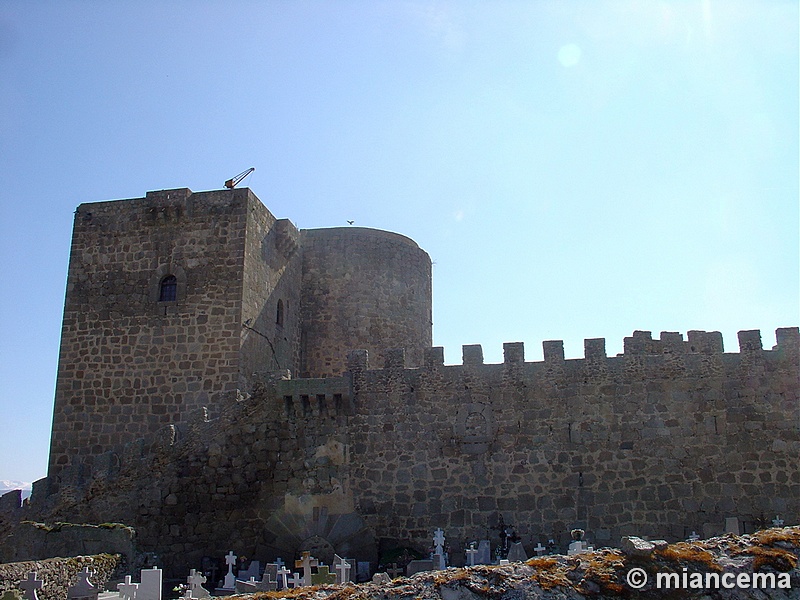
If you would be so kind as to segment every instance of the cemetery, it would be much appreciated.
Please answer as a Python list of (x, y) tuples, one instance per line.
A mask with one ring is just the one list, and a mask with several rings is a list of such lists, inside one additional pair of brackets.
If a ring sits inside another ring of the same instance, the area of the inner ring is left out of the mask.
[[(184, 582), (172, 588), (162, 578), (161, 568), (141, 569), (137, 577), (127, 574), (118, 581), (120, 573), (127, 570), (121, 562), (110, 561), (118, 568), (101, 572), (91, 568), (113, 557), (80, 557), (87, 564), (70, 575), (66, 590), (63, 578), (59, 589), (33, 569), (20, 579), (24, 565), (17, 566), (16, 577), (9, 569), (17, 565), (0, 565), (0, 599), (7, 600), (131, 600), (206, 599), (215, 596), (243, 596), (313, 598), (429, 598), (443, 600), (509, 597), (595, 599), (630, 597), (631, 591), (641, 589), (661, 598), (659, 588), (632, 585), (625, 572), (646, 565), (651, 573), (687, 573), (680, 597), (715, 597), (715, 590), (735, 587), (721, 582), (748, 582), (748, 586), (736, 590), (736, 598), (790, 598), (800, 587), (800, 527), (777, 527), (741, 537), (732, 534), (704, 541), (696, 539), (670, 544), (662, 540), (648, 541), (634, 536), (622, 539), (622, 549), (580, 547), (583, 531), (573, 531), (574, 544), (567, 556), (549, 554), (544, 547), (535, 549), (536, 557), (528, 559), (520, 541), (511, 543), (506, 557), (487, 563), (479, 562), (474, 542), (468, 549), (468, 565), (462, 568), (446, 566), (445, 537), (441, 528), (434, 531), (432, 558), (428, 561), (410, 561), (405, 575), (394, 565), (391, 571), (375, 573), (367, 583), (355, 584), (351, 575), (353, 561), (335, 555), (333, 570), (306, 552), (294, 564), (294, 572), (279, 559), (262, 567), (257, 560), (232, 572), (237, 558), (231, 551), (223, 558), (229, 569), (216, 589), (206, 573), (191, 569)], [(415, 563), (428, 562), (421, 571), (411, 566)], [(681, 579), (666, 579), (678, 587)], [(51, 565), (65, 559), (49, 559)]]

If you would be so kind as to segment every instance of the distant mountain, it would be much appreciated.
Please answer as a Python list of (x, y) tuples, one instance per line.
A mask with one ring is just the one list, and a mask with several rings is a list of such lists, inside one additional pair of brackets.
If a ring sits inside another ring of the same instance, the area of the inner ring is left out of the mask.
[(31, 494), (31, 490), (32, 484), (27, 482), (14, 481), (10, 480), (0, 480), (0, 496), (10, 491), (21, 489), (23, 498), (28, 498)]

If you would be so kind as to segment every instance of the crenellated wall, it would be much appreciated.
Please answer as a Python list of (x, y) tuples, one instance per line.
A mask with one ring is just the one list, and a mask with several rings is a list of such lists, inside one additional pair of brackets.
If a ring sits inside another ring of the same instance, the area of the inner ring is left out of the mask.
[[(120, 521), (136, 528), (141, 551), (159, 552), (178, 571), (198, 565), (203, 556), (221, 556), (228, 550), (261, 560), (292, 556), (307, 548), (324, 557), (334, 552), (375, 563), (382, 552), (403, 545), (426, 551), (433, 528), (444, 528), (456, 564), (466, 542), (498, 536), (494, 529), (501, 515), (529, 548), (552, 537), (565, 549), (570, 529), (581, 526), (595, 545), (615, 545), (623, 535), (636, 534), (678, 541), (693, 531), (707, 535), (722, 533), (727, 518), (736, 517), (744, 533), (765, 525), (778, 513), (788, 524), (800, 521), (800, 396), (797, 328), (778, 329), (776, 348), (762, 350), (759, 331), (739, 332), (739, 353), (724, 353), (719, 333), (662, 334), (656, 341), (645, 331), (626, 338), (623, 355), (606, 357), (604, 340), (585, 340), (585, 358), (565, 360), (561, 341), (544, 342), (542, 362), (525, 362), (523, 343), (505, 343), (502, 364), (483, 364), (481, 346), (464, 346), (462, 365), (443, 365), (443, 348), (428, 348), (420, 368), (406, 368), (403, 349), (385, 350), (382, 368), (371, 368), (367, 351), (351, 351), (345, 375), (323, 379), (288, 379), (286, 374), (261, 378), (250, 396), (230, 396), (217, 419), (209, 420), (202, 409), (117, 454), (102, 455), (63, 472), (59, 482), (37, 482), (30, 506), (3, 508), (26, 518), (96, 522)], [(60, 494), (46, 495), (49, 483), (57, 483)]]

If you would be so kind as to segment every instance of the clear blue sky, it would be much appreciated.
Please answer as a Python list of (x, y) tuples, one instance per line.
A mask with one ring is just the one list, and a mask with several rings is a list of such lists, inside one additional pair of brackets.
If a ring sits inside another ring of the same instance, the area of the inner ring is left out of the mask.
[(209, 191), (251, 165), (257, 169), (246, 182), (277, 217), (289, 217), (301, 228), (356, 225), (399, 231), (415, 239), (434, 260), (434, 345), (444, 345), (447, 363), (460, 363), (461, 344), (482, 343), (487, 362), (500, 362), (503, 341), (525, 341), (527, 360), (541, 360), (541, 340), (564, 339), (567, 357), (582, 357), (584, 338), (606, 337), (609, 355), (622, 351), (622, 339), (636, 329), (659, 331), (719, 330), (729, 351), (737, 351), (736, 331), (761, 328), (765, 347), (774, 345), (774, 329), (800, 323), (798, 271), (798, 1), (710, 1), (328, 2), (38, 2), (7, 0), (0, 5), (0, 262), (0, 479), (34, 480), (45, 475), (73, 209), (80, 203), (142, 196), (149, 190), (183, 187)]

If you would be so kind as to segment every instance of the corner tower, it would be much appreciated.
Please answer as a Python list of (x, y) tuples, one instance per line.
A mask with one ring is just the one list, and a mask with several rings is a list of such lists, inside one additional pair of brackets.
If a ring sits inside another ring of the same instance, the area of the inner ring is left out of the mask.
[(78, 468), (105, 452), (114, 451), (170, 423), (182, 421), (187, 413), (205, 406), (214, 412), (223, 398), (249, 386), (249, 377), (257, 370), (296, 369), (299, 355), (300, 326), (299, 299), (301, 265), (297, 231), (289, 221), (276, 219), (248, 188), (197, 193), (185, 188), (148, 193), (145, 198), (79, 205), (75, 215), (61, 339), (49, 464), (50, 481), (64, 469)]
[(366, 349), (380, 361), (385, 348), (404, 348), (408, 367), (423, 365), (423, 351), (432, 344), (432, 314), (431, 261), (429, 255), (412, 240), (396, 233), (360, 227), (301, 230), (301, 244), (303, 253), (301, 367), (301, 377), (320, 377), (337, 376), (346, 370), (346, 357), (349, 350)]

